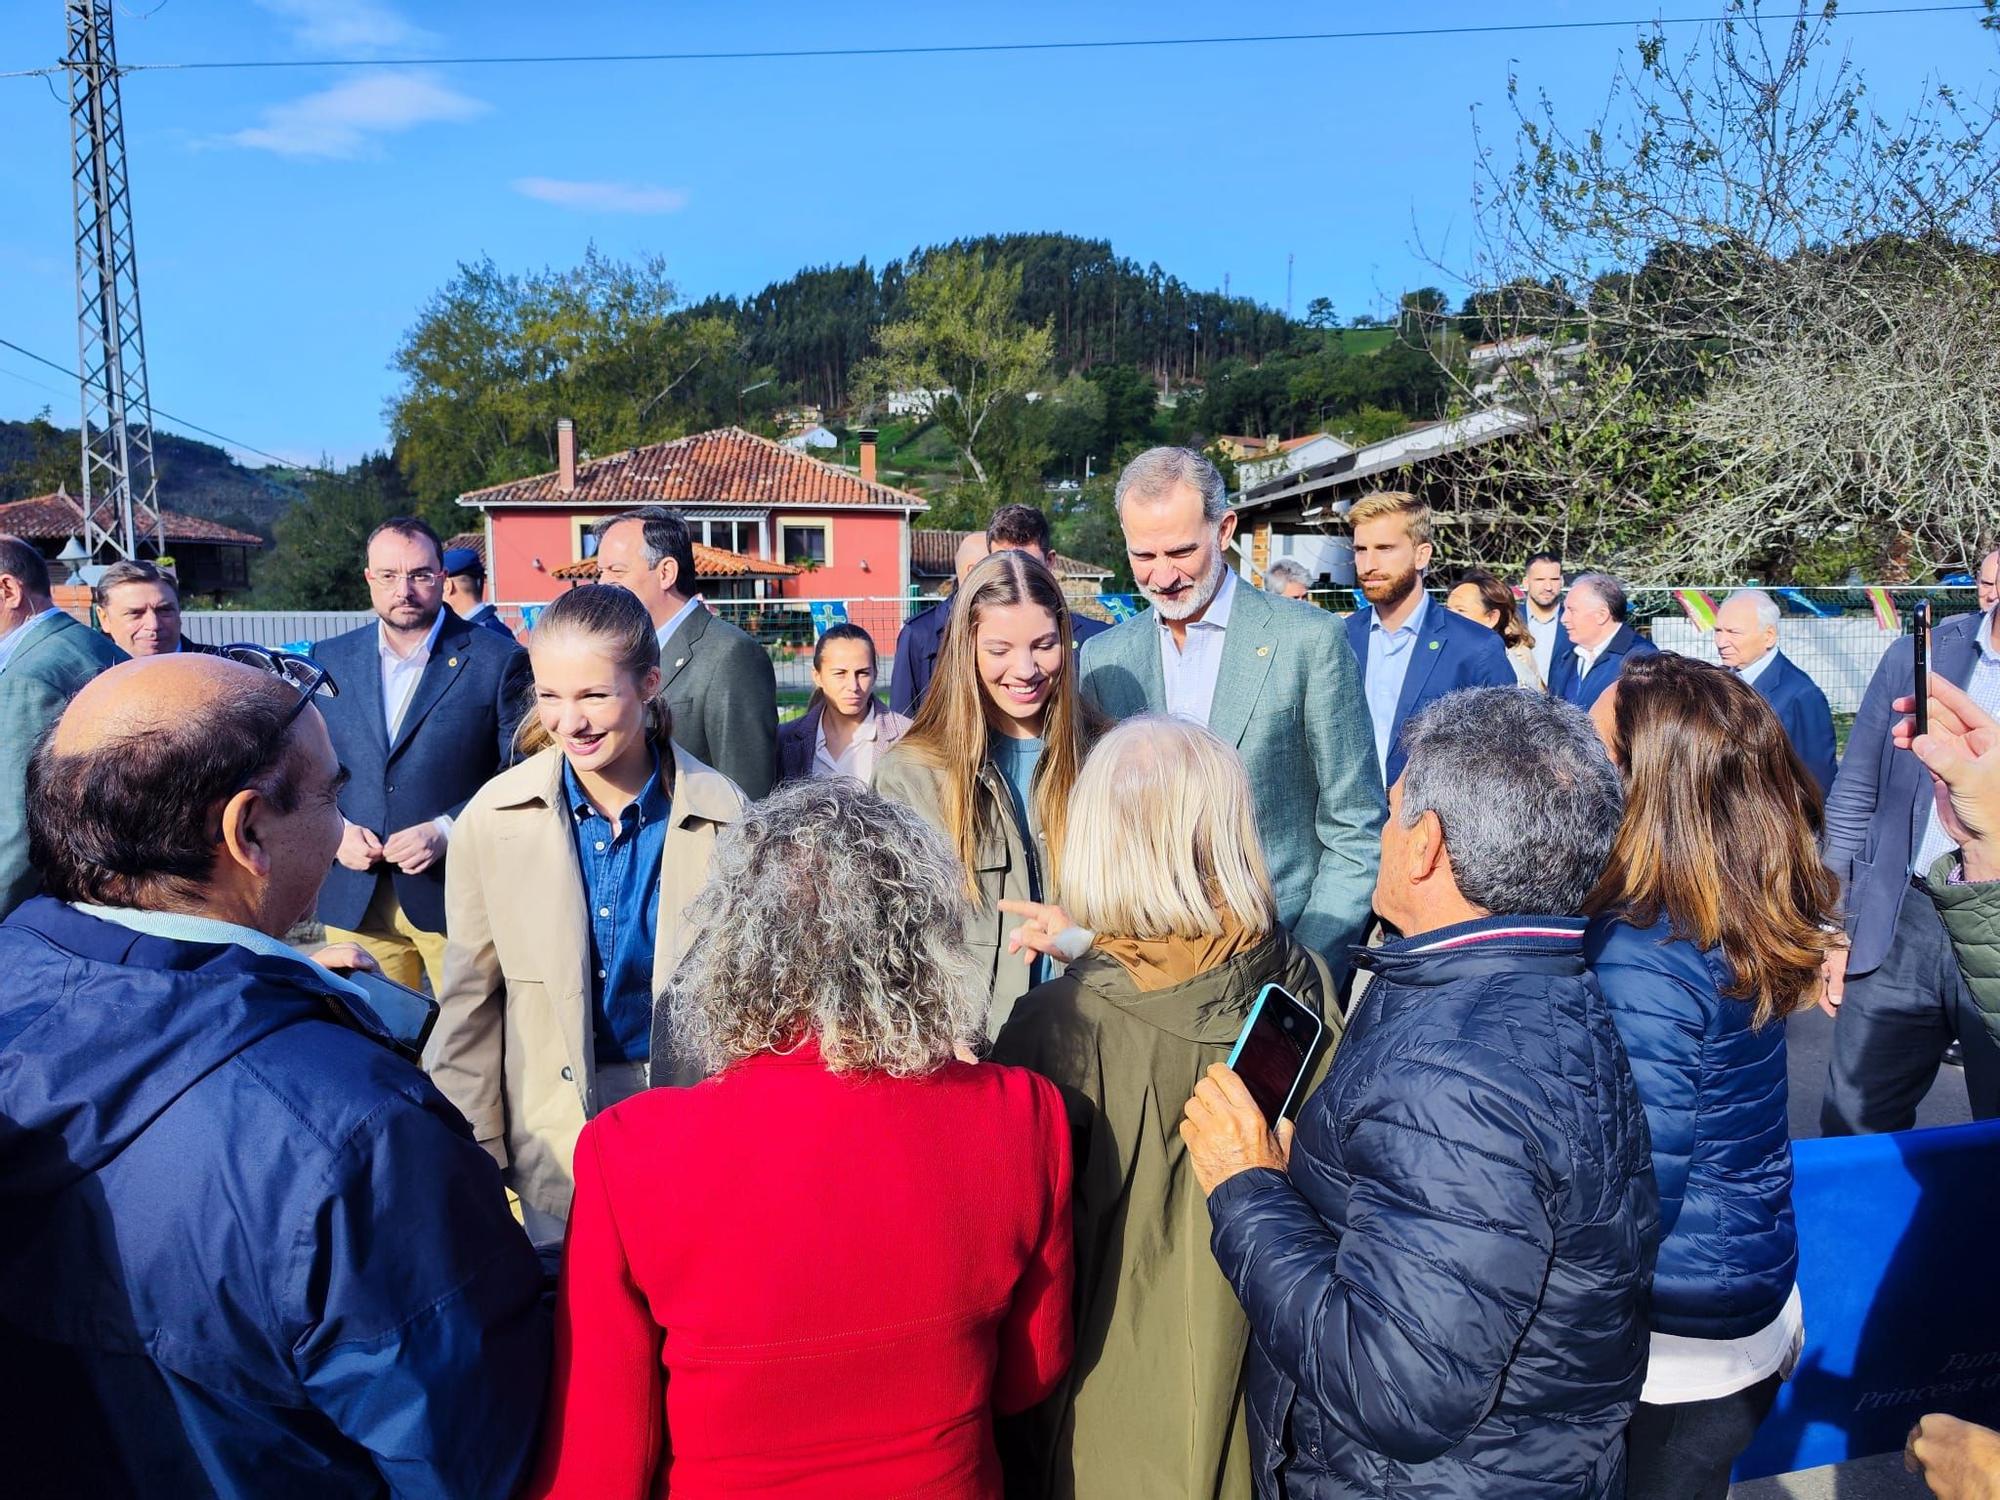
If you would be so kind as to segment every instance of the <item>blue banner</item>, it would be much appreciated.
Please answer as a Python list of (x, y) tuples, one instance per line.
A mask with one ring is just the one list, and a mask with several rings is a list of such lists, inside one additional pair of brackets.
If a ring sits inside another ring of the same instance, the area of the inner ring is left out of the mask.
[(1780, 600), (1794, 607), (1796, 611), (1817, 618), (1835, 617), (1841, 613), (1839, 609), (1815, 600), (1795, 588), (1778, 588), (1773, 591)]
[(1794, 1142), (1796, 1214), (1800, 1241), (1799, 1283), (1807, 1338), (1798, 1369), (1735, 1470), (1735, 1478), (1748, 1479), (1898, 1450), (1917, 1418), (1934, 1411), (2000, 1427), (2000, 1281), (1990, 1271), (2000, 1247), (2000, 1121), (1883, 1135)]
[(1099, 594), (1094, 601), (1103, 607), (1114, 623), (1121, 623), (1136, 616), (1143, 607), (1140, 597), (1132, 594)]
[(809, 601), (809, 610), (816, 640), (834, 625), (848, 623), (849, 618), (845, 601), (839, 600)]
[(532, 633), (542, 612), (546, 609), (546, 604), (525, 604), (520, 607), (523, 629)]

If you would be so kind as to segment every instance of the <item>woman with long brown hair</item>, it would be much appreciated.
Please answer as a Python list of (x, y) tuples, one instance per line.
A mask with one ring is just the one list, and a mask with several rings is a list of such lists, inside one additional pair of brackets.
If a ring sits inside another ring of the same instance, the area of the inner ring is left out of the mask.
[(1486, 625), (1500, 635), (1519, 686), (1539, 691), (1545, 686), (1533, 656), (1533, 640), (1518, 610), (1512, 590), (1490, 571), (1477, 568), (1462, 573), (1447, 595), (1446, 606), (1451, 612)]
[(1796, 1358), (1804, 1327), (1797, 1291), (1784, 1018), (1812, 1002), (1839, 893), (1816, 848), (1821, 796), (1769, 705), (1735, 674), (1682, 656), (1663, 653), (1631, 660), (1591, 713), (1626, 782), (1626, 815), (1607, 867), (1591, 899), (1587, 953), (1627, 1049), (1648, 1122), (1661, 1201), (1661, 1244), (1655, 1276), (1649, 1373), (1628, 1437), (1630, 1500), (1723, 1500), (1732, 1463), (1748, 1444)]
[(1101, 721), (1078, 692), (1070, 610), (1056, 579), (1037, 559), (1017, 549), (993, 554), (972, 570), (956, 595), (929, 689), (909, 732), (878, 765), (876, 790), (911, 807), (940, 829), (964, 867), (967, 893), (975, 903), (966, 938), (988, 972), (992, 1001), (990, 1032), (996, 1034), (1019, 997), (1046, 976), (1047, 959), (1024, 963), (1006, 952), (1006, 938), (1022, 919), (1001, 912), (998, 903), (1047, 901), (1066, 835), (1070, 795)]

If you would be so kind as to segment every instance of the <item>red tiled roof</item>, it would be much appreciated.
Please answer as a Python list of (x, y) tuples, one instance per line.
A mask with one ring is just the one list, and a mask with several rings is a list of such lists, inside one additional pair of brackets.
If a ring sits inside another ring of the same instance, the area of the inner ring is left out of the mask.
[(486, 540), (484, 531), (470, 531), (453, 534), (444, 540), (444, 550), (465, 549), (474, 551), (478, 556), (482, 565), (486, 565)]
[[(80, 501), (60, 491), (52, 494), (0, 504), (0, 532), (29, 541), (59, 541), (80, 533), (83, 515)], [(160, 511), (168, 543), (232, 544), (260, 548), (265, 544), (260, 537), (205, 519), (164, 510)], [(114, 515), (107, 501), (98, 507), (98, 523), (107, 530), (113, 527)]]
[(459, 504), (479, 508), (516, 505), (619, 506), (645, 504), (759, 506), (775, 505), (892, 508), (920, 511), (927, 507), (921, 497), (877, 483), (864, 483), (857, 476), (739, 428), (729, 427), (580, 462), (573, 491), (560, 492), (555, 471), (460, 495)]
[[(769, 559), (757, 558), (693, 542), (697, 577), (717, 579), (755, 577), (780, 578), (796, 576), (805, 571), (800, 567)], [(567, 581), (595, 579), (598, 573), (598, 564), (593, 557), (551, 569), (551, 577)]]
[[(963, 530), (936, 530), (915, 527), (911, 531), (911, 562), (913, 575), (940, 577), (953, 575), (956, 548), (971, 533)], [(1059, 578), (1100, 580), (1111, 576), (1113, 570), (1057, 553), (1054, 558), (1054, 571)]]

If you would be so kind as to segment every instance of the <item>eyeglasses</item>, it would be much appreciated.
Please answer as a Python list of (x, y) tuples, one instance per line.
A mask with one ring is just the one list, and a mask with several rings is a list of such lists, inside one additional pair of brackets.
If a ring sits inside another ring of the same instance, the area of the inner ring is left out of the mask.
[(443, 576), (441, 572), (431, 569), (417, 569), (408, 571), (364, 569), (364, 577), (373, 583), (383, 587), (394, 588), (406, 580), (413, 588), (427, 588), (437, 584)]
[(300, 697), (278, 728), (276, 738), (280, 743), (314, 697), (322, 692), (330, 698), (339, 696), (337, 685), (326, 668), (309, 657), (280, 650), (275, 651), (250, 643), (237, 643), (221, 647), (219, 655), (278, 677), (298, 689)]

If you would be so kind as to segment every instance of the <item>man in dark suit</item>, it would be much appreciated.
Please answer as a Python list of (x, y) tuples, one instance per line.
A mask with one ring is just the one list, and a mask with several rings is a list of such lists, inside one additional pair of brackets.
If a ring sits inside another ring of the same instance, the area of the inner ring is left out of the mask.
[(478, 552), (470, 548), (448, 548), (443, 552), (444, 588), (445, 603), (459, 618), (502, 635), (511, 642), (517, 638), (501, 619), (495, 607), (483, 599), (486, 581), (484, 564)]
[(1433, 554), (1431, 511), (1417, 496), (1403, 492), (1379, 492), (1358, 499), (1349, 511), (1357, 578), (1370, 605), (1347, 618), (1346, 635), (1360, 669), (1374, 734), (1377, 765), (1386, 786), (1393, 785), (1403, 768), (1402, 727), (1411, 716), (1433, 700), (1462, 687), (1514, 687), (1517, 680), (1499, 632), (1430, 603), (1421, 584)]
[(77, 691), (104, 669), (127, 658), (122, 649), (54, 606), (51, 580), (45, 561), (31, 544), (11, 536), (0, 534), (0, 919), (33, 894), (41, 882), (30, 860), (27, 817), (27, 770), (34, 748)]
[[(1829, 953), (1821, 1006), (1837, 1017), (1820, 1127), (1827, 1136), (1907, 1130), (1952, 1038), (1963, 1046), (1967, 1091), (1975, 1118), (2000, 1117), (2000, 1061), (1954, 958), (1947, 931), (1921, 882), (1936, 861), (1956, 848), (1935, 811), (1931, 777), (1915, 756), (1894, 751), (1890, 734), (1901, 716), (1891, 704), (1914, 690), (1914, 647), (1907, 635), (1890, 644), (1868, 686), (1826, 804), (1824, 843), (1826, 863), (1842, 883), (1849, 946)], [(1967, 692), (1988, 713), (2000, 707), (2000, 642), (1993, 631), (2000, 610), (1949, 618), (1932, 631), (1932, 671)]]
[[(953, 595), (949, 594), (910, 617), (897, 637), (889, 703), (893, 711), (913, 718), (930, 683), (951, 611)], [(955, 582), (961, 585), (972, 569), (989, 554), (985, 533), (972, 532), (961, 540), (954, 555)]]
[(177, 580), (152, 562), (142, 560), (117, 562), (106, 568), (91, 589), (100, 627), (125, 654), (135, 657), (181, 653), (208, 654), (214, 649), (184, 638)]
[(1763, 590), (1747, 589), (1731, 594), (1718, 612), (1714, 633), (1720, 663), (1736, 672), (1771, 704), (1799, 757), (1818, 784), (1823, 796), (1830, 790), (1836, 772), (1836, 740), (1828, 700), (1812, 679), (1777, 648), (1781, 611), (1775, 599)]
[(1555, 553), (1544, 550), (1531, 555), (1524, 570), (1517, 612), (1533, 643), (1533, 657), (1540, 680), (1545, 686), (1552, 680), (1557, 658), (1573, 654), (1573, 649), (1561, 622), (1561, 604), (1564, 585), (1562, 561)]
[(332, 675), (339, 695), (319, 704), (348, 781), (339, 798), (346, 826), (336, 862), (321, 891), (318, 910), (331, 942), (354, 941), (371, 953), (389, 978), (416, 989), (428, 976), (434, 993), (441, 991), (445, 936), (445, 861), (453, 821), (480, 786), (511, 760), (513, 735), (528, 705), (530, 677), (527, 655), (517, 644), (460, 618), (443, 604), (442, 548), (434, 531), (420, 520), (400, 516), (383, 522), (367, 539), (365, 573), (377, 621), (320, 643), (312, 654)]
[(600, 581), (631, 590), (647, 607), (661, 642), (662, 693), (672, 713), (672, 739), (692, 756), (727, 776), (752, 801), (771, 791), (777, 776), (777, 715), (775, 673), (769, 654), (743, 631), (707, 610), (698, 596), (692, 537), (682, 515), (664, 506), (645, 506), (614, 516), (597, 527)]
[(1608, 685), (1615, 681), (1627, 657), (1653, 654), (1657, 648), (1626, 624), (1628, 604), (1623, 584), (1608, 574), (1592, 572), (1581, 575), (1571, 585), (1562, 610), (1563, 627), (1572, 651), (1555, 656), (1548, 685), (1549, 694), (1588, 710)]

